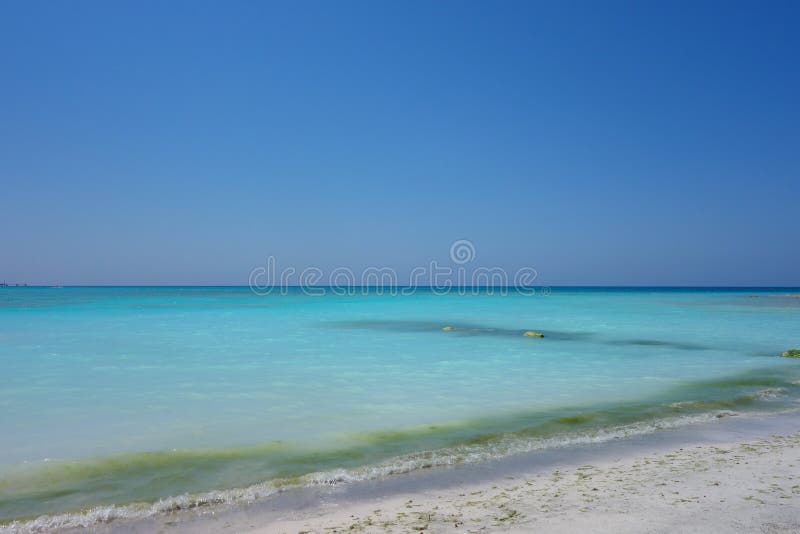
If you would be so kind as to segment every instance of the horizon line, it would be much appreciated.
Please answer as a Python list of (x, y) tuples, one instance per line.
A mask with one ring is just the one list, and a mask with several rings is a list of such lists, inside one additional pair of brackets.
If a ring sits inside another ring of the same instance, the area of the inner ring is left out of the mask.
[[(526, 285), (461, 285), (439, 286), (422, 284), (418, 285), (358, 285), (346, 286), (324, 285), (303, 285), (291, 284), (283, 286), (275, 286), (275, 289), (282, 288), (292, 289), (315, 288), (361, 289), (365, 288), (380, 289), (406, 289), (415, 287), (421, 289), (442, 289), (446, 287), (456, 289), (472, 288), (476, 289), (523, 288), (668, 288), (702, 289), (706, 288), (735, 289), (759, 288), (770, 289), (800, 289), (800, 285), (753, 285), (749, 284), (735, 285), (721, 285), (707, 284), (693, 285), (671, 284), (666, 285), (652, 284), (548, 284)], [(0, 288), (149, 288), (237, 288), (250, 289), (251, 285), (233, 284), (37, 284), (15, 283), (0, 283)]]

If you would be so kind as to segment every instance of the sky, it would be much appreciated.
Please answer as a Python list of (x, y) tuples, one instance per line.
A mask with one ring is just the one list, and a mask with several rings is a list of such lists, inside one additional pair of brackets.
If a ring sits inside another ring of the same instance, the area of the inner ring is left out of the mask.
[(434, 260), (446, 264), (451, 243), (464, 238), (476, 247), (471, 267), (535, 268), (543, 285), (800, 285), (800, 5), (796, 2), (537, 2), (409, 1), (175, 2), (82, 0), (75, 2), (7, 1), (0, 10), (0, 282), (40, 284), (247, 284), (250, 272), (272, 255), (280, 268), (391, 267), (402, 273)]

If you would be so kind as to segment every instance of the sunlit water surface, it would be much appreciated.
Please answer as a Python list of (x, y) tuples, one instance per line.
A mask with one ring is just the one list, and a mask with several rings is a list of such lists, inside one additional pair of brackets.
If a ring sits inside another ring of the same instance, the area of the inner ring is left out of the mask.
[[(298, 291), (259, 297), (245, 288), (4, 288), (0, 290), (0, 522), (114, 504), (145, 502), (186, 494), (199, 503), (210, 498), (203, 493), (220, 489), (221, 500), (253, 497), (253, 483), (261, 496), (282, 485), (385, 475), (431, 464), (478, 460), (578, 439), (593, 439), (742, 410), (774, 410), (795, 407), (800, 383), (800, 360), (778, 357), (783, 351), (800, 345), (800, 299), (784, 296), (798, 290), (553, 289), (550, 295), (438, 295), (421, 290), (412, 295), (308, 296)], [(152, 513), (150, 504), (118, 509), (126, 513)], [(522, 336), (528, 329), (544, 333), (544, 338)]]

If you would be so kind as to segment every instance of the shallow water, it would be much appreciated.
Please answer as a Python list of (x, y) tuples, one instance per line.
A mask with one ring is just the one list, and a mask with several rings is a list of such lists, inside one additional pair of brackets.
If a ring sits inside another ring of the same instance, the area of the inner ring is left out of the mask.
[[(0, 521), (89, 508), (238, 488), (250, 488), (189, 498), (189, 502), (265, 495), (281, 486), (380, 476), (434, 464), (481, 460), (578, 440), (598, 440), (732, 411), (776, 410), (795, 405), (800, 391), (800, 361), (777, 357), (783, 350), (799, 346), (800, 300), (778, 296), (798, 290), (554, 289), (550, 295), (437, 295), (422, 290), (412, 295), (309, 296), (297, 291), (260, 297), (243, 288), (4, 288), (0, 290), (0, 364), (3, 370), (0, 412)], [(526, 330), (542, 331), (544, 338), (523, 337)]]

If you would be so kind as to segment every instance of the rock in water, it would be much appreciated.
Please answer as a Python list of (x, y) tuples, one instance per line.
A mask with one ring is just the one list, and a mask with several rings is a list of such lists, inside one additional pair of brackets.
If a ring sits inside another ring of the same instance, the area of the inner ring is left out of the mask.
[(523, 334), (524, 337), (534, 337), (543, 338), (544, 334), (540, 332), (534, 331), (525, 331)]
[(451, 331), (455, 329), (451, 326), (446, 326), (441, 329), (444, 331)]
[(796, 358), (800, 358), (800, 349), (791, 349), (782, 353), (782, 356), (785, 357)]

